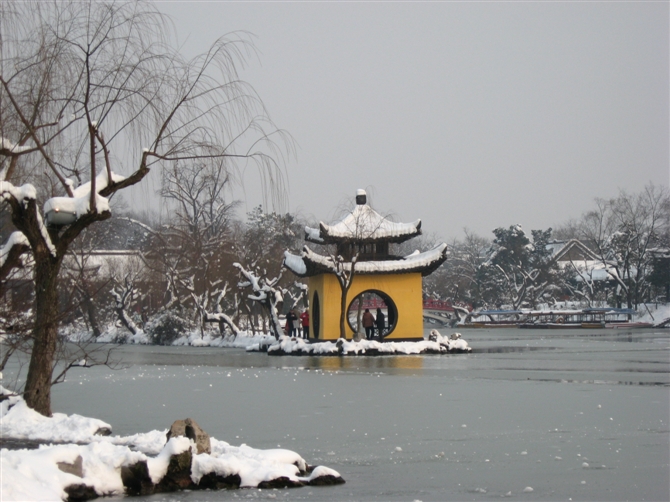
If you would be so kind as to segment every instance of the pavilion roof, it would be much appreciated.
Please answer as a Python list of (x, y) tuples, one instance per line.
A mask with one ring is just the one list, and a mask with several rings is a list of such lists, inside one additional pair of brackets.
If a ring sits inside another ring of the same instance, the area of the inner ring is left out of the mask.
[(355, 208), (345, 217), (337, 223), (330, 225), (320, 222), (319, 229), (305, 226), (305, 240), (320, 244), (327, 244), (348, 241), (367, 243), (382, 241), (398, 243), (408, 240), (421, 234), (421, 219), (408, 223), (400, 223), (391, 221), (378, 213), (367, 204), (357, 204)]
[[(422, 252), (417, 251), (405, 257), (395, 260), (373, 261), (359, 261), (354, 266), (354, 273), (363, 275), (380, 274), (420, 273), (425, 277), (438, 268), (447, 258), (447, 245), (443, 243), (428, 251)], [(305, 246), (299, 256), (286, 251), (283, 265), (300, 277), (307, 277), (327, 273), (337, 273), (338, 269), (333, 257), (319, 254)], [(343, 267), (350, 270), (352, 266), (352, 262), (343, 262)]]

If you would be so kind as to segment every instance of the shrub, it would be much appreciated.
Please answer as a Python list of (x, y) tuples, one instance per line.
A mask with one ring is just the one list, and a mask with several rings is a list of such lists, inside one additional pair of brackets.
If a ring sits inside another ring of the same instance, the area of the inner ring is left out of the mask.
[(180, 317), (172, 311), (168, 311), (157, 316), (148, 323), (145, 328), (145, 332), (148, 336), (152, 344), (157, 345), (170, 345), (177, 339), (192, 328), (191, 323)]

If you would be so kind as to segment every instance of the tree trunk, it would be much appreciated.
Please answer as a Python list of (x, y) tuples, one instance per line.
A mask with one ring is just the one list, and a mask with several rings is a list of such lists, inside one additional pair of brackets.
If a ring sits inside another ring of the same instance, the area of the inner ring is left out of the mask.
[(119, 319), (124, 326), (130, 331), (133, 336), (138, 334), (139, 330), (137, 326), (132, 319), (127, 313), (124, 305), (117, 302), (115, 307), (115, 311)]
[(340, 324), (340, 338), (346, 339), (346, 323), (345, 321), (347, 313), (346, 309), (347, 307), (346, 303), (347, 295), (349, 288), (342, 285), (341, 290), (341, 301)]
[(44, 416), (51, 416), (51, 405), (50, 392), (54, 362), (57, 344), (58, 326), (58, 298), (57, 281), (61, 260), (53, 257), (49, 252), (35, 258), (35, 322), (32, 333), (33, 345), (24, 393), (24, 397), (28, 406)]
[(81, 288), (80, 293), (81, 300), (84, 308), (86, 312), (87, 317), (92, 330), (94, 338), (100, 337), (101, 332), (97, 316), (97, 310), (95, 305), (91, 296), (85, 288)]

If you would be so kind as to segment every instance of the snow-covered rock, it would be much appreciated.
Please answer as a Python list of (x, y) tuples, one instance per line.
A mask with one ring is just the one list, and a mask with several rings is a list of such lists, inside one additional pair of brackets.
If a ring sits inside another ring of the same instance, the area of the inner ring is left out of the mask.
[(244, 444), (238, 447), (211, 438), (211, 454), (197, 454), (195, 442), (183, 436), (172, 437), (166, 443), (166, 431), (157, 431), (125, 437), (113, 436), (96, 436), (95, 432), (102, 425), (109, 426), (100, 420), (73, 415), (56, 414), (52, 417), (44, 417), (27, 408), (23, 399), (0, 387), (1, 394), (12, 395), (1, 402), (2, 437), (42, 439), (46, 442), (61, 441), (75, 441), (88, 444), (46, 444), (35, 450), (2, 450), (0, 457), (0, 501), (35, 500), (66, 500), (72, 492), (94, 495), (150, 494), (157, 490), (162, 491), (183, 488), (193, 489), (319, 485), (345, 483), (338, 472), (325, 467), (310, 468), (302, 457), (293, 451), (281, 449), (258, 450)]

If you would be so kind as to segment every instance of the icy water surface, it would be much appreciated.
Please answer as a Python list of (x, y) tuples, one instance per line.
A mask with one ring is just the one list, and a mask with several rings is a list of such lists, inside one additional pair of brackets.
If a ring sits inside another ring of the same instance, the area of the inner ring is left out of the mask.
[(130, 346), (121, 348), (120, 355), (129, 368), (117, 372), (97, 367), (70, 373), (67, 383), (54, 387), (54, 410), (96, 417), (111, 423), (116, 435), (166, 428), (176, 419), (192, 417), (212, 436), (235, 445), (245, 443), (257, 448), (284, 447), (298, 452), (311, 464), (323, 464), (338, 470), (348, 483), (338, 487), (161, 494), (147, 500), (231, 500), (235, 499), (397, 501), (495, 500), (506, 497), (515, 500), (669, 500), (670, 331), (666, 330), (547, 330), (493, 329), (462, 332), (475, 351), (471, 355), (354, 357), (271, 357), (232, 349)]

